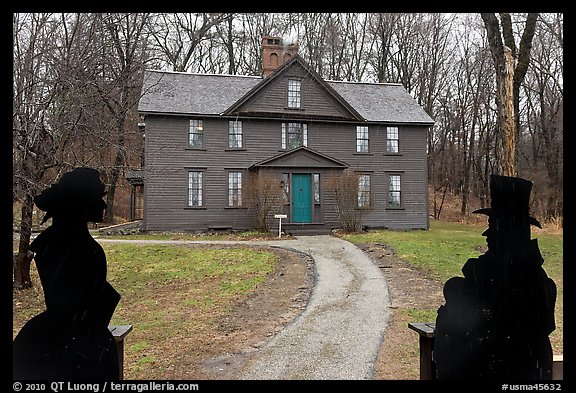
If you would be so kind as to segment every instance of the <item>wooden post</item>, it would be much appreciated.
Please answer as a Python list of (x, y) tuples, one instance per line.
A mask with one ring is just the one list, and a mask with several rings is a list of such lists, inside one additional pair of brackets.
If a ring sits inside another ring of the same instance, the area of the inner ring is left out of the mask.
[(563, 355), (554, 355), (553, 358), (552, 376), (552, 380), (563, 380)]
[(132, 325), (110, 325), (109, 329), (113, 335), (116, 343), (116, 347), (118, 355), (119, 373), (119, 379), (122, 380), (124, 379), (124, 341), (127, 335), (132, 331), (133, 327)]
[(426, 323), (409, 323), (408, 327), (419, 334), (420, 358), (419, 360), (420, 364), (420, 380), (432, 380), (436, 379), (435, 365), (433, 359), (433, 351), (434, 339), (435, 323), (428, 322)]

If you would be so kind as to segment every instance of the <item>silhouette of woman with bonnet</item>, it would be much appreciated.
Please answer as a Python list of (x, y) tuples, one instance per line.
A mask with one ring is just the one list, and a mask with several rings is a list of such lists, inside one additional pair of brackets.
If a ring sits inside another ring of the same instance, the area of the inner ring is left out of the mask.
[(46, 310), (28, 321), (13, 341), (13, 379), (35, 379), (58, 380), (87, 379), (115, 380), (119, 378), (118, 360), (114, 338), (107, 327), (121, 296), (107, 281), (106, 257), (102, 248), (89, 233), (87, 222), (102, 222), (106, 203), (102, 198), (106, 193), (98, 171), (91, 168), (78, 168), (63, 175), (61, 180), (35, 197), (34, 202), (39, 209), (46, 212), (43, 223), (52, 217), (52, 225), (45, 230), (31, 243), (30, 248), (35, 254), (35, 261), (44, 293)]

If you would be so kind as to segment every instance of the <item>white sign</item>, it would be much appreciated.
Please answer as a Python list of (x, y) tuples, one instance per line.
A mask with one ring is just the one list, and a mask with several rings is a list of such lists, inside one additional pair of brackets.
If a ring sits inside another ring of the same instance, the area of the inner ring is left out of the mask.
[(279, 219), (279, 228), (278, 232), (279, 234), (279, 238), (281, 238), (282, 230), (281, 231), (282, 224), (282, 220), (283, 218), (287, 218), (287, 215), (283, 214), (276, 214), (274, 217), (278, 219)]

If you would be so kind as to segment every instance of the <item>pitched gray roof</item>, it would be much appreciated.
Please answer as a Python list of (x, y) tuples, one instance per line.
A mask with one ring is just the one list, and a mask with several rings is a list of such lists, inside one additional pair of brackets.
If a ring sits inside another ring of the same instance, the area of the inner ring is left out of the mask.
[(381, 122), (408, 123), (425, 123), (434, 124), (433, 120), (407, 91), (401, 84), (383, 83), (366, 83), (338, 82), (328, 81), (335, 91), (347, 101), (361, 115), (368, 121)]
[[(144, 76), (143, 95), (139, 103), (138, 111), (150, 113), (196, 114), (211, 115), (218, 115), (222, 113), (263, 80), (262, 77), (241, 76), (208, 74), (196, 74), (147, 70)], [(372, 83), (359, 83), (327, 81), (329, 85), (361, 115), (369, 122), (384, 122), (433, 124), (433, 121), (400, 84)]]
[(144, 112), (158, 112), (163, 113), (219, 115), (256, 85), (262, 81), (262, 77), (255, 77), (207, 74), (197, 74), (174, 72), (164, 72), (147, 70), (144, 75), (143, 94), (140, 100), (138, 110)]

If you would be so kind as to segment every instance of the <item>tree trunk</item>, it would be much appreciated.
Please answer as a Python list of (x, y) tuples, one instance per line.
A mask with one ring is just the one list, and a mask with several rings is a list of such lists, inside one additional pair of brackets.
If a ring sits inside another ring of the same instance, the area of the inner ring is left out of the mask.
[(32, 284), (30, 274), (30, 267), (33, 254), (29, 249), (29, 245), (32, 231), (33, 205), (33, 199), (31, 195), (27, 194), (22, 205), (21, 213), (22, 215), (20, 227), (20, 232), (19, 249), (13, 267), (14, 278), (13, 283), (13, 287), (17, 289), (24, 289), (32, 287)]
[[(442, 197), (439, 208), (438, 206), (437, 208), (436, 196), (434, 201), (435, 209), (435, 213), (434, 211), (435, 217), (435, 219), (438, 220), (440, 219), (441, 211), (442, 210), (446, 195), (446, 194), (448, 190), (448, 185), (444, 185), (444, 190), (442, 194)], [(439, 191), (442, 186), (440, 186), (438, 190)]]
[[(497, 17), (492, 13), (481, 13), (484, 22), (496, 72), (498, 113), (500, 136), (497, 144), (498, 168), (501, 175), (510, 176), (516, 176), (517, 172), (516, 165), (516, 150), (519, 120), (518, 116), (519, 88), (525, 76), (529, 63), (531, 46), (538, 14), (534, 13), (528, 14), (525, 27), (517, 54), (512, 29), (512, 22), (509, 14), (501, 14), (504, 42), (503, 44)], [(515, 65), (515, 59), (519, 61)]]
[[(106, 195), (107, 199), (106, 198), (107, 207), (105, 217), (105, 222), (111, 224), (114, 222), (114, 206), (115, 194), (120, 176), (121, 170), (124, 166), (125, 162), (125, 157), (124, 153), (125, 147), (125, 142), (124, 117), (118, 118), (118, 141), (116, 149), (116, 155), (115, 160), (110, 172), (108, 191)], [(117, 114), (117, 116), (125, 116), (121, 114)]]
[(514, 60), (512, 56), (512, 52), (510, 48), (504, 46), (503, 66), (501, 71), (497, 75), (498, 81), (497, 85), (499, 104), (500, 143), (498, 145), (500, 149), (499, 154), (499, 171), (501, 175), (508, 176), (516, 176), (516, 119), (514, 107), (513, 89), (514, 71)]
[(226, 31), (227, 35), (226, 48), (228, 56), (229, 67), (228, 68), (228, 74), (232, 75), (236, 75), (236, 65), (234, 55), (234, 47), (233, 43), (234, 37), (233, 35), (234, 31), (234, 19), (232, 13), (227, 19), (227, 27)]
[(514, 102), (514, 107), (516, 116), (515, 120), (516, 126), (517, 138), (519, 139), (521, 135), (520, 116), (520, 88), (525, 78), (530, 62), (532, 43), (535, 32), (536, 24), (539, 13), (528, 13), (526, 18), (525, 27), (521, 39), (518, 51), (516, 64), (514, 72), (513, 92)]

